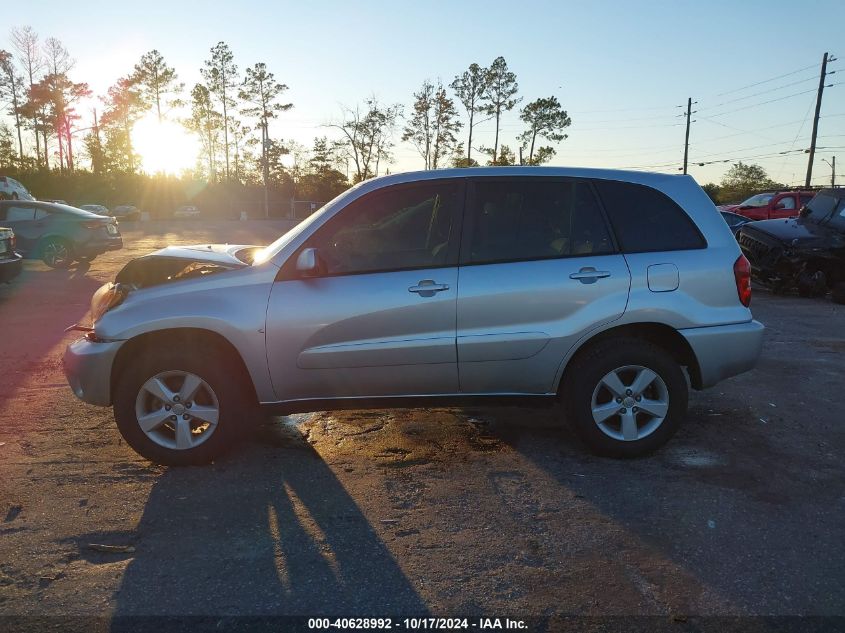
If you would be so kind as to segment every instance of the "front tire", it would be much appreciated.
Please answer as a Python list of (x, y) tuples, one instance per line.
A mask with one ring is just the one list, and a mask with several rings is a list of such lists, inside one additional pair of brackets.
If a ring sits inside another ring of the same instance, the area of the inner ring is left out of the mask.
[(652, 452), (667, 442), (677, 431), (686, 413), (688, 398), (687, 382), (680, 366), (671, 355), (661, 348), (643, 340), (626, 338), (604, 341), (577, 357), (567, 372), (567, 382), (563, 391), (568, 417), (582, 439), (595, 454), (612, 457), (638, 457)]
[(158, 464), (176, 466), (205, 464), (220, 456), (238, 440), (249, 427), (255, 411), (242, 377), (238, 378), (231, 370), (231, 365), (223, 355), (201, 350), (185, 352), (177, 350), (162, 350), (144, 357), (126, 367), (119, 377), (115, 388), (113, 409), (119, 431), (130, 446), (144, 457)]

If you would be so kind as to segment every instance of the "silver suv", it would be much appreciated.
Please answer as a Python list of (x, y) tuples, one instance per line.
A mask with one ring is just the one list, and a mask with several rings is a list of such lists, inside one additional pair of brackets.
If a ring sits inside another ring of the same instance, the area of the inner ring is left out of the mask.
[(700, 390), (753, 367), (760, 353), (764, 327), (750, 315), (750, 269), (731, 232), (709, 199), (691, 177), (588, 169), (516, 167), (433, 171), (393, 175), (366, 181), (347, 191), (266, 248), (212, 245), (166, 249), (130, 262), (92, 301), (93, 328), (66, 349), (64, 368), (75, 395), (92, 404), (113, 407), (119, 431), (137, 452), (159, 464), (205, 463), (221, 453), (258, 418), (258, 407), (278, 413), (348, 408), (562, 402), (566, 416), (594, 452), (613, 456), (637, 456), (658, 448), (673, 435), (685, 415), (689, 385)]

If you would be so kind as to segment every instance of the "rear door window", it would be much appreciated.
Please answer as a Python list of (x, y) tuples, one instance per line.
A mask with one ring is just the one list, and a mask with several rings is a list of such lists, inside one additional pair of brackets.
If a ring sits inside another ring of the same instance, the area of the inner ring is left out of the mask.
[(643, 185), (611, 180), (595, 180), (594, 182), (623, 252), (632, 253), (698, 249), (706, 247), (706, 242), (696, 226), (681, 207), (667, 196), (653, 188)]
[(7, 206), (4, 220), (8, 222), (34, 220), (34, 211), (32, 207), (22, 206)]
[(468, 238), (462, 251), (462, 263), (477, 264), (608, 254), (614, 252), (613, 244), (602, 214), (588, 182), (574, 180), (526, 178), (499, 179), (477, 178), (474, 183), (469, 212)]

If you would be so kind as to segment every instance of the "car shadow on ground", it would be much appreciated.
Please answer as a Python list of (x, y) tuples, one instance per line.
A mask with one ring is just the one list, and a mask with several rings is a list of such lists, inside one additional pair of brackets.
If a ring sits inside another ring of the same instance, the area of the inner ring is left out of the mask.
[(114, 631), (142, 615), (206, 615), (233, 616), (304, 615), (337, 616), (402, 614), (426, 614), (425, 605), (359, 508), (325, 462), (293, 426), (282, 433), (239, 451), (209, 467), (165, 470), (154, 484), (132, 543), (136, 549), (120, 584), (115, 613)]
[(688, 416), (675, 438), (655, 453), (638, 459), (614, 459), (592, 456), (568, 425), (561, 429), (554, 414), (539, 414), (528, 421), (518, 410), (482, 410), (473, 414), (486, 422), (479, 430), (480, 437), (497, 438), (514, 449), (631, 536), (636, 546), (621, 553), (628, 562), (655, 552), (682, 575), (666, 576), (656, 568), (643, 567), (638, 571), (653, 588), (675, 595), (678, 607), (694, 608), (699, 595), (737, 614), (822, 615), (841, 614), (843, 578), (841, 557), (829, 555), (838, 549), (839, 530), (831, 530), (841, 498), (835, 483), (842, 474), (820, 465), (808, 469), (808, 456), (772, 440), (770, 428), (742, 400), (720, 397), (720, 409), (707, 397), (692, 403)]

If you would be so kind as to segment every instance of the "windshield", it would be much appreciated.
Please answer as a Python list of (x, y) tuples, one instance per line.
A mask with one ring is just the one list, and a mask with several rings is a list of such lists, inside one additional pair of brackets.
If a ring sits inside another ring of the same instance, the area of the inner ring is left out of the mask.
[(747, 207), (763, 207), (767, 206), (775, 194), (771, 193), (764, 193), (755, 195), (742, 202), (740, 206)]
[(817, 224), (828, 224), (841, 230), (845, 230), (845, 198), (842, 198), (823, 193), (819, 193), (806, 205), (807, 213), (805, 218), (810, 221)]
[(298, 224), (285, 233), (267, 247), (257, 252), (253, 260), (253, 264), (261, 264), (271, 259), (307, 228), (324, 215), (325, 212), (338, 204), (342, 204), (344, 200), (354, 192), (363, 183), (359, 183), (342, 193), (313, 213), (309, 217)]

